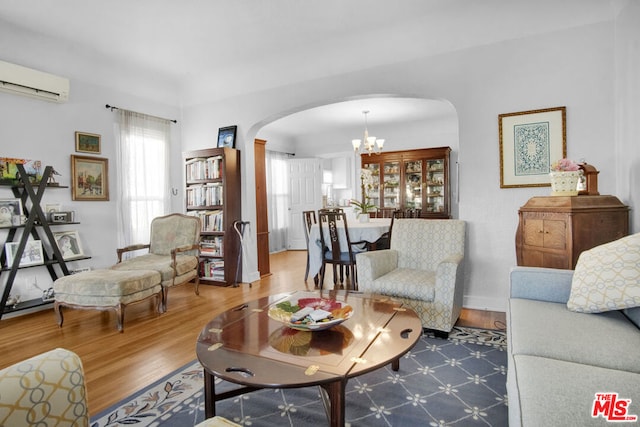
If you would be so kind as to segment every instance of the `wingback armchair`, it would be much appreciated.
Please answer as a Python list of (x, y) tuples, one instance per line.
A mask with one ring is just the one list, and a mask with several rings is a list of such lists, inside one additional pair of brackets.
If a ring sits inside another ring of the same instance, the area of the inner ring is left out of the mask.
[[(195, 279), (195, 293), (199, 294), (198, 258), (201, 222), (198, 217), (174, 213), (169, 215), (154, 218), (151, 224), (150, 237), (150, 243), (130, 245), (124, 248), (117, 249), (118, 263), (110, 268), (117, 270), (155, 270), (161, 274), (162, 294), (162, 308), (166, 311), (168, 289), (172, 287)], [(123, 260), (123, 254), (129, 252), (148, 249), (148, 253)]]
[(463, 295), (465, 235), (466, 222), (458, 220), (395, 219), (391, 236), (390, 249), (359, 253), (357, 257), (357, 269), (359, 290), (393, 297), (405, 303), (416, 312), (421, 319), (424, 328), (439, 331), (445, 335), (451, 331), (460, 314)]

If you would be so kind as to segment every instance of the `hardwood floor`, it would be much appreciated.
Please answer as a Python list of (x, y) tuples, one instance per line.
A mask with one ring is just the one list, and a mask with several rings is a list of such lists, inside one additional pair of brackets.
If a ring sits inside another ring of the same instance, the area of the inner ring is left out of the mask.
[[(313, 280), (307, 286), (303, 281), (306, 258), (306, 251), (290, 251), (272, 255), (270, 259), (272, 275), (251, 284), (243, 284), (236, 288), (228, 287), (200, 286), (200, 296), (195, 296), (193, 284), (179, 286), (168, 293), (168, 311), (159, 316), (148, 301), (126, 307), (123, 334), (116, 331), (114, 313), (89, 310), (66, 310), (63, 328), (58, 328), (52, 309), (14, 318), (0, 320), (0, 369), (39, 353), (58, 347), (67, 348), (77, 353), (82, 359), (87, 383), (90, 414), (94, 415), (174, 370), (195, 359), (195, 342), (202, 327), (216, 315), (249, 300), (276, 293), (296, 290), (313, 289)], [(496, 329), (504, 326), (505, 313), (463, 309), (458, 325)]]

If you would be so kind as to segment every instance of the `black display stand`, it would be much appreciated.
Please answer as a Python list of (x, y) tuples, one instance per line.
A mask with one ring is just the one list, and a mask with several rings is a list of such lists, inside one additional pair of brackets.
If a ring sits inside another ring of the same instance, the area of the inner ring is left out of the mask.
[[(58, 265), (62, 275), (69, 276), (70, 272), (53, 236), (47, 216), (40, 205), (45, 189), (50, 188), (67, 188), (69, 187), (48, 184), (54, 169), (50, 166), (46, 166), (41, 180), (35, 189), (22, 164), (17, 164), (20, 183), (11, 187), (15, 197), (20, 199), (22, 203), (23, 213), (26, 217), (26, 223), (2, 228), (9, 229), (5, 243), (14, 242), (18, 230), (22, 229), (18, 247), (14, 255), (12, 264), (8, 265), (7, 260), (6, 245), (2, 245), (0, 277), (8, 273), (0, 302), (0, 320), (4, 314), (52, 303), (42, 298), (20, 302), (7, 308), (7, 302), (17, 274), (19, 269), (45, 266), (53, 282), (59, 277), (53, 266)], [(49, 243), (50, 252), (43, 246), (43, 263), (29, 266), (20, 266), (21, 259), (30, 236), (34, 239)], [(60, 225), (71, 224), (78, 224), (75, 222), (68, 222), (64, 223), (55, 223)], [(91, 258), (84, 257), (74, 258), (73, 261)], [(38, 229), (44, 233), (44, 241), (40, 235)], [(30, 201), (30, 209), (27, 205)]]

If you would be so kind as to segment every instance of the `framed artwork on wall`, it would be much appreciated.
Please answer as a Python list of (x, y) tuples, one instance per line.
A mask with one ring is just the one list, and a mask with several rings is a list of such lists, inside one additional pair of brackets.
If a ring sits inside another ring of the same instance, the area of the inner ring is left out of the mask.
[(559, 107), (503, 114), (499, 115), (500, 178), (500, 188), (550, 186), (549, 174), (552, 163), (566, 157), (566, 107)]
[(225, 147), (235, 148), (235, 142), (236, 138), (237, 126), (229, 126), (227, 127), (219, 128), (218, 140), (217, 145), (218, 148)]
[(104, 158), (71, 155), (72, 200), (85, 201), (109, 201), (108, 172), (108, 159)]
[(81, 132), (76, 131), (75, 134), (75, 151), (83, 153), (100, 154), (101, 152), (101, 135), (89, 133)]

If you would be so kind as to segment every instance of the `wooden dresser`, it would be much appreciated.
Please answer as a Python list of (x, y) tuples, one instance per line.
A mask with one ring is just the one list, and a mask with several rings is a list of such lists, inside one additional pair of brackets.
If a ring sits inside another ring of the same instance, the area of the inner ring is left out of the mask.
[(517, 265), (524, 266), (545, 267), (563, 269), (574, 269), (581, 251), (612, 241), (627, 235), (629, 228), (629, 207), (623, 204), (615, 196), (599, 195), (582, 195), (567, 197), (532, 197), (519, 211), (519, 223), (516, 235), (516, 243)]

